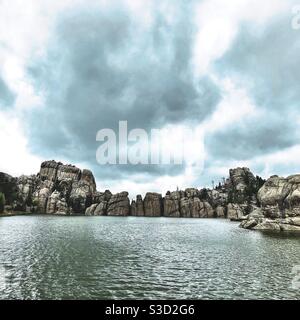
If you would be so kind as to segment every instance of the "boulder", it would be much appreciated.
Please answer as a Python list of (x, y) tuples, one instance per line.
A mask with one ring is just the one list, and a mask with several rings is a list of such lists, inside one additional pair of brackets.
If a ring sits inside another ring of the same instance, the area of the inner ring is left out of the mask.
[(48, 199), (54, 190), (54, 182), (49, 180), (43, 180), (45, 181), (40, 181), (40, 182), (37, 187), (33, 194), (32, 199), (33, 204), (36, 208), (37, 213), (39, 213), (43, 214), (47, 212), (47, 205)]
[(52, 181), (56, 181), (57, 173), (58, 169), (61, 164), (61, 163), (56, 162), (53, 160), (51, 161), (46, 161), (41, 164), (41, 166), (39, 174), (38, 174), (41, 181), (47, 180)]
[(136, 201), (134, 200), (132, 200), (130, 206), (130, 215), (133, 216), (137, 216), (137, 212)]
[(261, 189), (258, 192), (258, 198), (260, 202), (260, 203), (263, 207), (268, 206), (273, 206), (278, 204), (282, 204), (285, 197), (287, 197), (290, 191), (288, 187), (287, 186), (287, 179), (276, 176), (272, 176), (272, 177), (268, 179)]
[(295, 217), (300, 216), (300, 175), (294, 175), (287, 178), (277, 177), (279, 176), (273, 176), (267, 180), (263, 186), (258, 192), (258, 198), (262, 207), (265, 218), (270, 218), (277, 219), (275, 218)]
[(244, 212), (242, 207), (238, 204), (230, 203), (227, 207), (227, 217), (228, 219), (237, 221), (241, 219), (244, 219)]
[(56, 213), (57, 209), (57, 205), (60, 200), (60, 193), (58, 191), (54, 191), (49, 197), (47, 202), (46, 213), (48, 214), (52, 214)]
[(258, 223), (257, 220), (252, 218), (253, 219), (248, 219), (241, 222), (240, 227), (244, 228), (245, 229), (251, 229), (255, 227)]
[(253, 210), (248, 216), (249, 220), (251, 218), (253, 219), (260, 220), (264, 218), (263, 212), (261, 208), (257, 208)]
[(199, 217), (202, 218), (213, 218), (214, 216), (214, 211), (212, 207), (208, 202), (204, 201), (205, 202), (201, 202), (200, 209)]
[(163, 212), (164, 216), (169, 217), (180, 217), (180, 192), (170, 192), (172, 193), (167, 193), (163, 200)]
[(108, 202), (106, 201), (101, 201), (103, 202), (93, 204), (85, 210), (85, 215), (90, 216), (101, 216), (106, 215), (107, 208)]
[(69, 199), (69, 204), (71, 208), (70, 214), (80, 214), (85, 213), (86, 208), (89, 207), (92, 203), (92, 197), (93, 193), (91, 189), (90, 190), (90, 186), (83, 181), (79, 181), (72, 184), (72, 188)]
[(226, 211), (225, 207), (224, 207), (220, 205), (218, 206), (217, 207), (215, 210), (217, 219), (218, 218), (225, 218), (226, 216)]
[(182, 217), (191, 218), (210, 218), (214, 217), (214, 211), (210, 204), (207, 202), (203, 202), (198, 198), (189, 198), (185, 197), (180, 200), (180, 207), (181, 215)]
[(215, 208), (220, 207), (226, 207), (228, 203), (228, 194), (227, 190), (209, 190), (208, 192), (208, 196), (205, 200), (209, 201), (211, 205)]
[(96, 191), (93, 193), (92, 202), (93, 203), (99, 203), (104, 201), (108, 202), (110, 199), (112, 195), (112, 194), (109, 190), (105, 190), (105, 192), (100, 192)]
[(136, 201), (134, 200), (132, 201), (131, 206), (131, 215), (134, 216), (144, 216), (145, 214), (144, 209), (144, 205), (143, 200), (141, 195), (137, 195), (136, 197)]
[(69, 180), (74, 181), (78, 181), (80, 178), (81, 174), (81, 170), (78, 168), (72, 165), (64, 165), (61, 163), (53, 160), (51, 161), (46, 161), (41, 164), (41, 168), (39, 173), (39, 177), (42, 181), (45, 180), (49, 180), (54, 182), (57, 181)]
[(109, 201), (108, 200), (107, 211), (107, 215), (110, 216), (128, 216), (130, 212), (130, 202), (128, 196), (128, 192), (123, 192), (112, 195)]
[(288, 219), (290, 220), (290, 224), (293, 225), (300, 226), (300, 217), (294, 217), (296, 218), (292, 218)]
[(187, 188), (185, 191), (185, 196), (188, 198), (192, 198), (201, 196), (200, 195), (200, 191), (198, 189), (192, 188)]
[(284, 215), (290, 217), (300, 217), (300, 175), (294, 175), (287, 178), (287, 183), (286, 187), (289, 191), (289, 193), (284, 200), (284, 211), (285, 209)]
[(251, 229), (254, 229), (252, 230), (269, 231), (281, 231), (280, 225), (277, 220), (264, 219), (261, 223), (259, 223)]
[(95, 209), (94, 214), (96, 216), (103, 216), (107, 214), (107, 211), (108, 201), (103, 201), (99, 203)]
[(94, 214), (96, 207), (97, 209), (98, 203), (94, 203), (96, 204), (93, 204), (89, 207), (86, 209), (85, 214), (85, 215), (90, 216), (94, 215)]
[(246, 167), (241, 168), (239, 167), (234, 169), (230, 169), (229, 173), (230, 177), (230, 182), (233, 188), (237, 191), (243, 193), (251, 183), (255, 183), (255, 178), (249, 168), (244, 168)]
[(89, 186), (89, 192), (93, 192), (92, 193), (96, 192), (96, 185), (94, 177), (91, 171), (86, 169), (85, 168), (82, 172), (80, 180), (82, 183), (88, 186)]
[(184, 197), (180, 199), (180, 213), (181, 217), (188, 218), (192, 217), (192, 208), (194, 204), (193, 205), (193, 200), (186, 197)]
[(248, 206), (257, 204), (257, 191), (261, 183), (262, 179), (258, 178), (257, 180), (248, 168), (236, 168), (229, 171), (230, 175), (229, 181), (226, 187), (228, 194), (228, 203), (240, 204), (245, 205), (247, 204)]
[(300, 226), (289, 224), (280, 224), (280, 227), (281, 231), (288, 232), (300, 232)]
[(84, 170), (80, 176), (80, 180), (72, 182), (72, 187), (69, 199), (70, 204), (71, 208), (71, 214), (84, 214), (87, 208), (92, 204), (93, 200), (94, 193), (96, 192), (96, 186), (94, 178), (92, 174), (89, 170)]
[(263, 215), (263, 210), (259, 208), (259, 209), (255, 210), (250, 214), (248, 215), (247, 220), (242, 222), (239, 226), (246, 229), (250, 229), (266, 231), (287, 231), (291, 232), (300, 231), (300, 217), (288, 218), (265, 218), (264, 213)]
[(39, 181), (36, 175), (27, 176), (23, 175), (18, 178), (17, 177), (18, 196), (18, 201), (23, 204), (23, 207), (27, 205), (30, 206), (32, 205), (32, 198), (34, 191), (36, 188)]
[(155, 193), (149, 193), (151, 192), (147, 193), (144, 199), (144, 208), (145, 216), (153, 217), (157, 217), (162, 216), (163, 209), (162, 196), (161, 194)]

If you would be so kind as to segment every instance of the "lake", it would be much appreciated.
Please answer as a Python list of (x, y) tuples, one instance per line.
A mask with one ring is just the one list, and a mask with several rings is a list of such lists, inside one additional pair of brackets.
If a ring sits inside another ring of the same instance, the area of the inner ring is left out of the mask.
[(238, 228), (238, 224), (220, 219), (149, 218), (125, 217), (61, 217), (39, 216), (0, 217), (0, 299), (123, 299), (127, 298), (142, 299), (286, 299), (300, 299), (300, 290), (292, 287), (296, 275), (291, 272), (295, 266), (300, 265), (300, 235), (262, 233)]

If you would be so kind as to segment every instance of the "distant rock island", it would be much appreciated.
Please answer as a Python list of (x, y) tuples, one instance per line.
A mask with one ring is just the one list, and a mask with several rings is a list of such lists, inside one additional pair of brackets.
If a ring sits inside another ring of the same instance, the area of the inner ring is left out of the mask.
[(248, 168), (229, 169), (229, 177), (212, 189), (202, 188), (204, 189), (189, 188), (184, 190), (168, 191), (164, 197), (160, 193), (148, 192), (144, 198), (138, 194), (135, 199), (130, 202), (127, 191), (113, 194), (108, 190), (101, 192), (97, 191), (94, 176), (90, 170), (82, 170), (72, 165), (65, 165), (53, 160), (43, 162), (37, 175), (13, 177), (5, 173), (0, 172), (0, 210), (4, 215), (23, 213), (32, 213), (58, 215), (115, 216), (168, 217), (201, 218), (224, 218), (236, 221), (241, 221), (241, 227), (248, 229), (261, 230), (300, 231), (300, 174), (284, 178), (273, 176), (266, 181), (252, 173)]

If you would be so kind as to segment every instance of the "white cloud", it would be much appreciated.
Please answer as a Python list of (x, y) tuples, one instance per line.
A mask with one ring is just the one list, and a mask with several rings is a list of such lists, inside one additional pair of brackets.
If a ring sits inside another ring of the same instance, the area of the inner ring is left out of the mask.
[[(255, 158), (251, 160), (250, 165), (255, 166), (262, 164), (264, 165), (264, 169), (262, 172), (265, 177), (269, 177), (269, 176), (277, 173), (282, 175), (287, 176), (292, 174), (299, 173), (299, 168), (300, 148), (300, 144), (298, 144), (289, 148), (265, 155), (260, 156)], [(292, 168), (295, 168), (296, 171), (292, 172)]]
[[(36, 173), (39, 169), (41, 159), (30, 153), (22, 124), (22, 110), (43, 105), (43, 98), (37, 94), (26, 74), (26, 65), (35, 57), (44, 54), (49, 36), (58, 15), (69, 6), (83, 6), (88, 3), (101, 6), (111, 5), (111, 1), (107, 0), (98, 1), (70, 0), (57, 1), (49, 0), (40, 1), (32, 0), (27, 0), (25, 5), (23, 0), (1, 0), (0, 5), (0, 72), (9, 87), (17, 94), (14, 111), (0, 111), (0, 132), (2, 145), (1, 149), (0, 170), (15, 175)], [(195, 77), (207, 75), (213, 78), (218, 86), (223, 89), (223, 97), (215, 112), (200, 128), (206, 133), (223, 129), (238, 121), (250, 116), (258, 116), (259, 112), (244, 89), (230, 79), (219, 79), (214, 77), (212, 66), (213, 62), (224, 54), (231, 46), (238, 32), (242, 22), (251, 22), (257, 33), (261, 31), (274, 16), (290, 11), (293, 1), (281, 0), (206, 0), (199, 3), (196, 15), (196, 21), (198, 30), (194, 52)], [(178, 176), (163, 176), (156, 178), (149, 177), (149, 181), (145, 183), (143, 174), (143, 182), (139, 183), (142, 177), (135, 175), (131, 180), (109, 181), (98, 183), (98, 188), (102, 190), (109, 187), (114, 193), (123, 190), (129, 190), (132, 197), (138, 192), (143, 194), (147, 191), (155, 191), (164, 192), (177, 186), (183, 188), (194, 185), (202, 172), (197, 169), (189, 167), (186, 172)], [(285, 150), (255, 158), (248, 161), (238, 162), (215, 163), (204, 175), (208, 176), (213, 175), (227, 176), (229, 167), (242, 165), (252, 167), (264, 166), (264, 176), (274, 173), (277, 167), (288, 164), (297, 167), (300, 153), (300, 145)], [(154, 1), (148, 0), (124, 0), (123, 3), (128, 5), (137, 20), (141, 22), (144, 28), (150, 28), (153, 22), (151, 10), (155, 10)], [(159, 6), (159, 10), (169, 11), (168, 20), (172, 20), (170, 1), (168, 6)], [(173, 136), (170, 147), (176, 147), (176, 136)], [(193, 144), (189, 149), (196, 150), (200, 146)], [(83, 167), (81, 163), (76, 165)]]
[[(179, 175), (175, 176), (171, 176), (165, 175), (155, 178), (151, 177), (145, 182), (145, 175), (132, 175), (131, 179), (121, 179), (117, 181), (115, 180), (97, 181), (97, 186), (98, 190), (102, 190), (109, 189), (112, 193), (116, 193), (121, 191), (125, 191), (129, 192), (130, 199), (135, 199), (136, 194), (140, 194), (143, 196), (148, 192), (157, 192), (163, 195), (168, 191), (175, 191), (177, 186), (182, 190), (192, 186), (197, 187), (201, 187), (196, 185), (196, 181), (199, 176), (202, 172), (201, 169), (199, 172), (189, 167), (186, 171)], [(138, 182), (140, 178), (140, 182)]]
[(228, 161), (224, 160), (220, 161), (214, 161), (212, 165), (205, 170), (203, 177), (203, 180), (207, 182), (207, 178), (217, 177), (221, 182), (221, 177), (227, 177), (229, 168), (244, 167), (250, 168), (253, 173), (267, 179), (272, 175), (276, 174), (280, 176), (286, 177), (293, 174), (299, 174), (299, 166), (300, 148), (300, 144), (275, 152), (255, 157), (251, 159), (240, 161)]
[(225, 129), (227, 127), (247, 117), (257, 116), (260, 112), (256, 107), (249, 97), (247, 91), (239, 87), (233, 80), (229, 78), (221, 79), (221, 80), (214, 77), (214, 81), (221, 89), (223, 93), (222, 100), (218, 105), (216, 110), (209, 119), (204, 122), (203, 128), (206, 133), (210, 133)]
[(196, 22), (198, 29), (194, 51), (195, 76), (203, 75), (210, 71), (211, 64), (217, 59), (221, 57), (230, 47), (238, 32), (241, 22), (250, 22), (257, 32), (261, 31), (269, 21), (272, 18), (278, 14), (282, 14), (285, 12), (290, 12), (291, 6), (291, 2), (284, 0), (266, 0), (262, 1), (252, 0), (206, 0), (198, 5), (196, 16)]
[(158, 149), (154, 148), (161, 155), (160, 162), (161, 165), (162, 156), (162, 152), (166, 152), (171, 155), (171, 161), (173, 161), (172, 155), (177, 155), (178, 159), (182, 159), (186, 164), (184, 172), (175, 176), (165, 175), (154, 177), (150, 175), (132, 173), (129, 179), (98, 181), (97, 184), (99, 190), (104, 190), (109, 188), (113, 193), (120, 192), (121, 190), (125, 190), (129, 192), (131, 198), (134, 198), (138, 192), (144, 196), (146, 192), (158, 192), (164, 194), (168, 191), (173, 191), (176, 186), (182, 189), (197, 185), (197, 181), (199, 177), (203, 172), (205, 159), (204, 136), (203, 127), (200, 125), (194, 128), (190, 128), (186, 125), (168, 125), (161, 129), (160, 134), (160, 140), (151, 140), (151, 136), (149, 133), (149, 145), (158, 143)]
[(0, 111), (0, 128), (1, 144), (1, 148), (0, 171), (8, 173), (14, 176), (18, 176), (24, 174), (34, 174), (39, 171), (39, 168), (41, 163), (41, 159), (35, 156), (30, 154), (27, 147), (27, 142), (21, 125), (19, 119), (8, 113)]

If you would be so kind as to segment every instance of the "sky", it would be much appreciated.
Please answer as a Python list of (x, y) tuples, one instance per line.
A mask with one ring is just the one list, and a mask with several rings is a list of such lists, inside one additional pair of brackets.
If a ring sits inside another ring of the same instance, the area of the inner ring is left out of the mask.
[[(26, 8), (21, 0), (0, 0), (0, 127), (1, 143), (0, 170), (14, 176), (38, 173), (41, 161), (53, 159), (93, 170), (99, 191), (109, 189), (113, 192), (128, 190), (131, 196), (148, 191), (162, 192), (189, 187), (208, 187), (228, 176), (228, 169), (246, 165), (256, 174), (266, 178), (274, 174), (286, 176), (300, 172), (300, 131), (300, 31), (299, 0), (101, 0), (26, 0)], [(149, 133), (153, 129), (160, 129), (163, 134), (161, 145), (164, 151), (178, 149), (179, 142), (178, 131), (187, 128), (200, 131), (201, 135), (187, 144), (189, 151), (188, 158), (201, 153), (201, 166), (194, 166), (187, 162), (180, 165), (100, 165), (95, 158), (99, 143), (95, 138), (99, 129), (110, 128), (117, 133), (119, 121), (128, 121), (128, 130), (140, 128)]]

